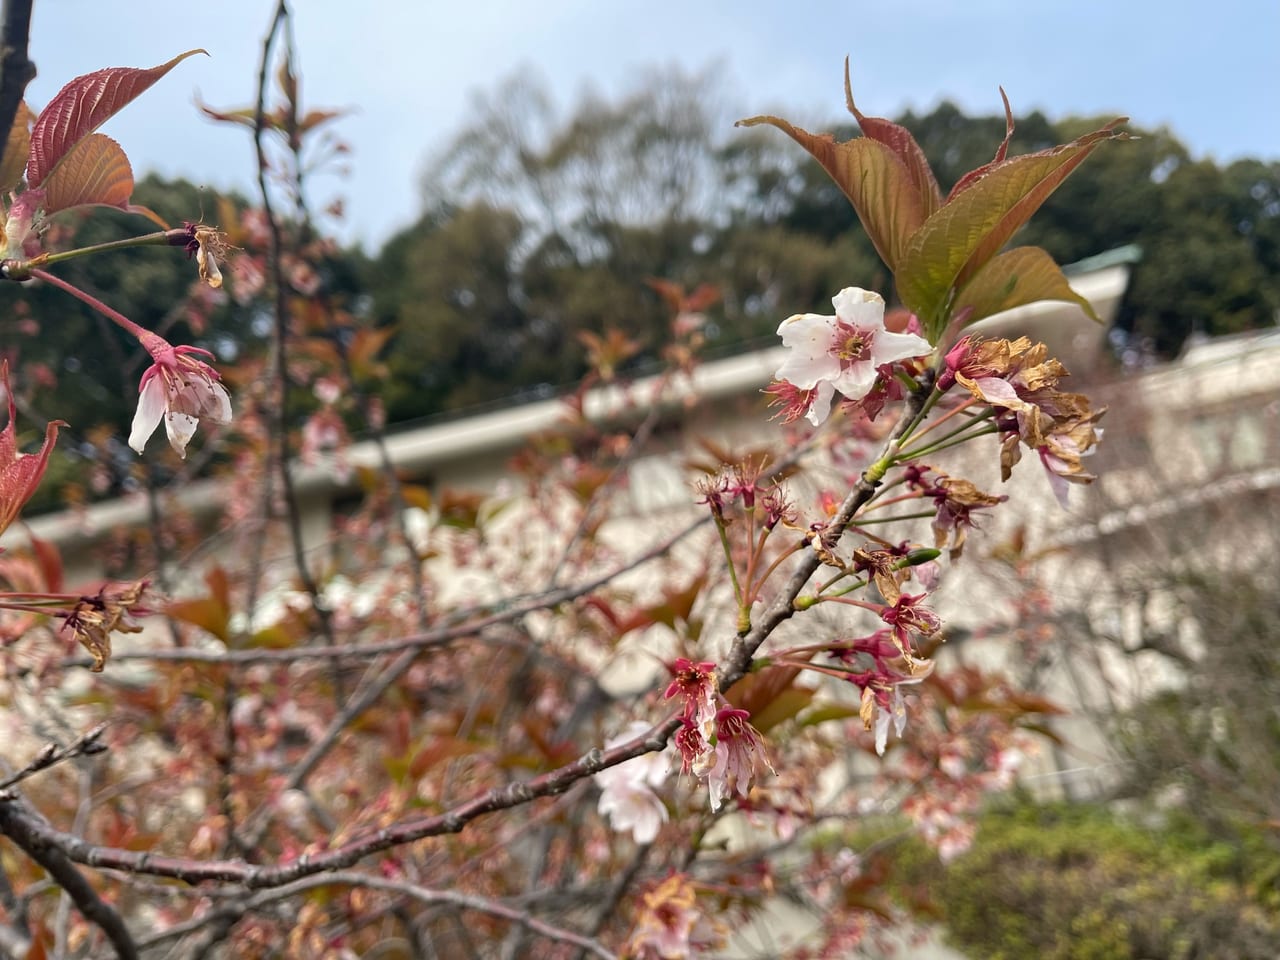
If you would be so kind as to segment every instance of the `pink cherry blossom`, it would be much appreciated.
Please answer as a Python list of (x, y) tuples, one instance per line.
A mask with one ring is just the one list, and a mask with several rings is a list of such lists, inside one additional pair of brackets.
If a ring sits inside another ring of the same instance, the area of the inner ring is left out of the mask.
[(155, 363), (145, 371), (141, 379), (139, 402), (130, 433), (129, 446), (141, 454), (147, 441), (163, 418), (170, 445), (181, 457), (185, 457), (185, 450), (202, 417), (216, 423), (229, 423), (232, 416), (229, 396), (216, 370), (192, 354), (200, 354), (212, 358), (208, 351), (189, 346), (178, 346), (153, 352)]
[(879, 294), (850, 286), (833, 297), (836, 316), (801, 314), (790, 317), (779, 326), (778, 334), (791, 353), (774, 374), (778, 380), (787, 382), (802, 391), (814, 391), (806, 416), (817, 426), (827, 417), (835, 391), (854, 401), (867, 395), (875, 384), (880, 366), (930, 353), (932, 348), (928, 341), (916, 335), (890, 332), (884, 326), (884, 300)]
[(762, 737), (748, 721), (750, 715), (747, 711), (726, 706), (717, 716), (717, 737), (710, 767), (706, 772), (711, 808), (715, 812), (735, 791), (743, 798), (747, 798), (759, 764), (773, 771), (765, 752)]

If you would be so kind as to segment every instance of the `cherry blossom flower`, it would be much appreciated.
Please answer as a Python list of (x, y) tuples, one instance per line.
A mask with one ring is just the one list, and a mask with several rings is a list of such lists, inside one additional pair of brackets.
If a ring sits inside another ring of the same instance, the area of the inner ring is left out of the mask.
[(146, 370), (141, 378), (139, 403), (133, 422), (128, 445), (141, 454), (147, 441), (163, 418), (170, 445), (184, 459), (185, 450), (202, 417), (217, 423), (229, 423), (232, 416), (229, 396), (216, 370), (192, 354), (198, 354), (213, 358), (208, 351), (189, 346), (166, 347), (153, 350), (154, 364)]
[[(779, 326), (778, 334), (791, 353), (775, 373), (777, 380), (789, 382), (799, 391), (814, 391), (806, 397), (809, 405), (806, 415), (814, 425), (819, 425), (829, 414), (832, 399), (836, 390), (850, 400), (859, 400), (868, 394), (877, 381), (880, 366), (928, 354), (933, 349), (927, 340), (913, 334), (889, 332), (884, 325), (884, 300), (879, 294), (850, 286), (833, 297), (836, 316), (809, 314), (792, 315)], [(783, 414), (794, 419), (795, 411), (788, 408)]]
[(143, 629), (134, 618), (150, 613), (142, 604), (143, 595), (150, 584), (147, 580), (129, 583), (105, 584), (93, 595), (80, 596), (74, 606), (66, 613), (63, 629), (70, 631), (95, 660), (89, 669), (93, 672), (102, 672), (106, 660), (111, 654), (111, 633), (138, 633)]
[(714, 662), (708, 661), (695, 663), (686, 658), (676, 658), (671, 668), (674, 677), (664, 693), (664, 700), (679, 696), (683, 701), (682, 715), (687, 726), (697, 731), (704, 741), (710, 742), (715, 732), (716, 726), (718, 688)]
[(682, 874), (673, 874), (643, 895), (639, 904), (637, 925), (628, 946), (628, 956), (643, 960), (684, 960), (719, 944), (722, 938), (716, 924), (700, 914), (696, 908), (696, 895), (690, 879)]
[[(618, 832), (630, 831), (637, 844), (651, 843), (668, 817), (666, 806), (652, 788), (659, 786), (666, 780), (669, 763), (662, 752), (650, 752), (596, 773), (593, 780), (602, 788), (597, 811), (608, 818), (614, 830)], [(612, 747), (641, 735), (649, 729), (647, 724), (639, 722), (630, 725), (624, 733), (608, 742), (606, 747)]]
[(919, 684), (932, 671), (933, 665), (930, 661), (921, 675), (910, 677), (897, 676), (878, 678), (864, 687), (861, 696), (860, 713), (865, 729), (874, 729), (875, 750), (882, 757), (886, 749), (891, 724), (896, 735), (901, 739), (907, 720), (906, 704), (900, 689), (903, 685)]
[(748, 721), (750, 714), (745, 710), (729, 707), (719, 710), (717, 718), (717, 736), (711, 765), (706, 773), (712, 811), (717, 811), (725, 800), (736, 791), (740, 797), (747, 798), (759, 762), (774, 773), (765, 753), (761, 736)]

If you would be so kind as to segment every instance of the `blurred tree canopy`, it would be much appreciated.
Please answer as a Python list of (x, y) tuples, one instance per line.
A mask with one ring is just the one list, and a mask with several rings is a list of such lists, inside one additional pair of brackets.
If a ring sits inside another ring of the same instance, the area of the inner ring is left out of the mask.
[[(714, 76), (670, 71), (650, 74), (643, 86), (614, 102), (587, 95), (572, 114), (561, 119), (539, 87), (513, 79), (476, 101), (471, 122), (435, 160), (424, 178), (425, 213), (417, 225), (394, 238), (376, 260), (370, 288), (377, 322), (400, 324), (392, 418), (403, 418), (510, 394), (513, 388), (562, 383), (583, 370), (575, 333), (614, 326), (647, 345), (636, 363), (653, 357), (664, 335), (662, 304), (642, 283), (650, 275), (686, 284), (716, 283), (725, 297), (712, 318), (711, 340), (727, 346), (771, 334), (784, 314), (829, 308), (829, 296), (849, 283), (885, 289), (887, 276), (846, 200), (821, 169), (773, 131), (735, 131), (724, 115)], [(1136, 139), (1099, 151), (1068, 180), (1025, 229), (1018, 242), (1043, 246), (1063, 264), (1131, 243), (1143, 250), (1119, 324), (1151, 353), (1172, 356), (1189, 333), (1225, 334), (1274, 323), (1280, 306), (1280, 163), (1245, 159), (1225, 167), (1194, 158), (1169, 130), (1131, 127)], [(898, 118), (916, 135), (944, 186), (991, 156), (1004, 133), (1003, 116), (969, 117), (945, 102), (930, 112)], [(1070, 118), (1055, 122), (1036, 112), (1019, 120), (1012, 152), (1031, 152), (1067, 141), (1109, 118)], [(834, 130), (839, 139), (857, 134), (851, 125)]]
[[(652, 72), (631, 92), (613, 100), (588, 94), (564, 117), (537, 85), (514, 78), (475, 100), (470, 122), (427, 168), (421, 218), (369, 257), (355, 250), (336, 255), (325, 285), (357, 302), (364, 322), (393, 327), (384, 397), (392, 423), (563, 384), (585, 371), (579, 332), (615, 328), (644, 345), (632, 368), (653, 360), (667, 335), (665, 306), (644, 281), (651, 276), (686, 285), (717, 284), (723, 296), (705, 327), (712, 347), (732, 348), (772, 334), (782, 317), (802, 310), (828, 311), (830, 296), (851, 283), (886, 290), (888, 276), (843, 196), (819, 167), (774, 130), (735, 130), (713, 73)], [(1170, 130), (1129, 127), (1138, 138), (1100, 150), (1059, 189), (1017, 240), (1045, 247), (1062, 264), (1133, 242), (1142, 248), (1119, 324), (1150, 353), (1172, 356), (1189, 333), (1223, 334), (1274, 323), (1280, 307), (1280, 162), (1194, 160)], [(143, 357), (108, 323), (53, 289), (2, 289), (7, 350), (25, 362), (45, 361), (54, 375), (76, 364), (91, 376), (70, 377), (59, 387), (58, 408), (77, 430), (103, 420), (127, 431)], [(224, 362), (262, 348), (261, 311), (221, 298), (201, 324), (173, 311), (193, 281), (193, 269), (174, 250), (145, 250), (59, 265), (59, 272), (143, 324), (173, 330), (179, 340), (211, 348)], [(969, 117), (945, 101), (930, 112), (898, 118), (918, 137), (945, 190), (964, 171), (990, 158), (1005, 131), (1003, 116)], [(137, 199), (176, 223), (202, 209), (216, 217), (216, 201), (185, 183), (150, 179), (138, 184)], [(1098, 125), (1098, 117), (1051, 121), (1038, 112), (1020, 118), (1011, 151), (1028, 152), (1059, 144)], [(111, 239), (140, 228), (108, 210), (63, 227), (77, 244)], [(17, 326), (32, 317), (39, 318), (37, 335), (20, 334)], [(833, 131), (841, 139), (857, 134), (848, 124)]]

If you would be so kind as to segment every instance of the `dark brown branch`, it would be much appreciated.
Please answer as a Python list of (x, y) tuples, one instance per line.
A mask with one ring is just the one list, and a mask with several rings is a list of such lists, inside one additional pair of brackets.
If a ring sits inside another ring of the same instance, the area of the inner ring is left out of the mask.
[(681, 722), (675, 715), (641, 736), (607, 750), (593, 749), (575, 761), (540, 776), (488, 792), (463, 803), (445, 813), (406, 821), (355, 839), (323, 854), (306, 854), (288, 863), (273, 865), (250, 864), (240, 860), (202, 861), (99, 846), (57, 829), (23, 808), (15, 796), (0, 794), (0, 830), (8, 823), (18, 823), (40, 846), (58, 848), (69, 860), (97, 868), (115, 869), (130, 873), (170, 877), (192, 883), (215, 881), (238, 883), (253, 889), (273, 888), (320, 874), (350, 867), (369, 855), (427, 838), (460, 833), (468, 824), (488, 814), (520, 806), (539, 798), (557, 795), (602, 769), (662, 748)]
[(122, 960), (136, 960), (139, 956), (134, 942), (119, 913), (99, 896), (69, 857), (60, 838), (68, 835), (60, 834), (12, 793), (4, 792), (0, 794), (0, 832), (6, 835), (34, 861), (44, 868), (61, 888), (67, 892), (83, 916), (102, 930)]
[(36, 75), (36, 66), (28, 59), (28, 53), (32, 0), (3, 0), (0, 10), (0, 143), (2, 143), (13, 125), (28, 85)]

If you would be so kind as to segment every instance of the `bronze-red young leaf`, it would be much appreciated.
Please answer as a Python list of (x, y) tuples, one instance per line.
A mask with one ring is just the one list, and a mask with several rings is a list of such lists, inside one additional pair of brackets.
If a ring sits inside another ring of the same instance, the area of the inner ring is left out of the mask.
[(1005, 160), (1007, 156), (1008, 147), (1015, 129), (1015, 124), (1007, 95), (1002, 87), (999, 88), (1006, 116), (1006, 134), (999, 146), (992, 161), (964, 174), (953, 187), (948, 196), (948, 200), (952, 199), (964, 189), (983, 176), (991, 169)]
[(855, 118), (864, 135), (889, 147), (905, 167), (920, 198), (926, 218), (938, 209), (942, 202), (941, 190), (925, 155), (908, 129), (884, 118), (866, 116), (856, 106), (852, 93), (848, 57), (845, 59), (845, 87), (846, 107)]
[(58, 165), (76, 145), (182, 61), (205, 50), (195, 49), (183, 53), (163, 64), (147, 69), (119, 67), (106, 68), (73, 79), (58, 92), (38, 117), (32, 131), (27, 167), (27, 180), (31, 187), (42, 187)]
[(992, 258), (1046, 199), (1102, 141), (1127, 137), (1113, 128), (1126, 118), (1121, 118), (1071, 143), (1040, 152), (1011, 158), (990, 168), (987, 173), (945, 204), (910, 239), (897, 270), (896, 283), (900, 299), (923, 321), (933, 340), (940, 331), (944, 311), (954, 291), (960, 290)]
[(896, 270), (910, 239), (926, 218), (926, 206), (910, 172), (891, 147), (866, 135), (840, 144), (829, 134), (815, 135), (775, 116), (759, 116), (739, 121), (738, 126), (771, 125), (781, 130), (807, 150), (824, 168), (853, 204), (863, 226), (880, 256), (891, 270)]
[(78, 142), (46, 180), (44, 208), (49, 215), (76, 206), (98, 204), (127, 210), (135, 182), (129, 161), (119, 144), (104, 134), (94, 133)]

